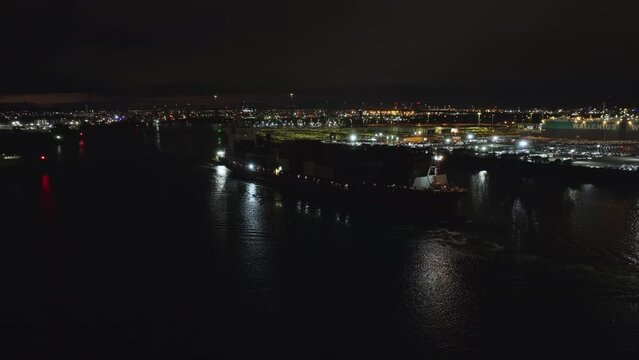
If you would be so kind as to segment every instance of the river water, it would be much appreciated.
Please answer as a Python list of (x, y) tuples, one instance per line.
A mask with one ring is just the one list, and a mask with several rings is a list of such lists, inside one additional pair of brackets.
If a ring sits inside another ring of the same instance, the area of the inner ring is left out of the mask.
[[(451, 180), (470, 189), (460, 206), (458, 219), (446, 221), (366, 215), (323, 207), (250, 182), (236, 180), (226, 168), (164, 156), (119, 142), (104, 153), (90, 147), (72, 160), (65, 159), (47, 170), (3, 173), (0, 181), (3, 281), (7, 303), (0, 312), (5, 329), (9, 329), (8, 349), (19, 350), (24, 357), (154, 355), (236, 358), (256, 357), (313, 358), (391, 357), (412, 358), (428, 356), (435, 358), (494, 356), (536, 357), (540, 356), (635, 357), (639, 354), (639, 192), (630, 188), (562, 184), (551, 179), (534, 180), (506, 173), (450, 171)], [(143, 140), (160, 150), (163, 146), (160, 136)]]

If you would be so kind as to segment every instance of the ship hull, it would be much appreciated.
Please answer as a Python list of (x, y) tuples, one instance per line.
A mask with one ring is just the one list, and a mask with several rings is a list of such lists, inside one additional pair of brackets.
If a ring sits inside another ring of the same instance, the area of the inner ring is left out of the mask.
[(328, 180), (312, 179), (301, 177), (277, 176), (271, 173), (252, 171), (240, 166), (234, 166), (226, 162), (224, 165), (231, 170), (232, 176), (238, 179), (259, 183), (273, 188), (287, 195), (325, 205), (367, 211), (402, 214), (412, 213), (447, 216), (454, 214), (457, 210), (457, 206), (465, 191), (446, 191), (414, 190), (407, 188), (382, 188), (374, 186), (356, 186), (350, 185), (348, 189), (337, 187)]

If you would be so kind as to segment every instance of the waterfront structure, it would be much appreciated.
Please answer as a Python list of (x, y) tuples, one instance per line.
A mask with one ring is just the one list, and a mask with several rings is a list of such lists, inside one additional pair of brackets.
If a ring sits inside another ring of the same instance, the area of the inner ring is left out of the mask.
[(610, 116), (595, 118), (573, 117), (565, 117), (553, 118), (542, 120), (542, 135), (548, 137), (595, 140), (639, 140), (639, 118), (628, 114), (623, 114), (612, 117)]

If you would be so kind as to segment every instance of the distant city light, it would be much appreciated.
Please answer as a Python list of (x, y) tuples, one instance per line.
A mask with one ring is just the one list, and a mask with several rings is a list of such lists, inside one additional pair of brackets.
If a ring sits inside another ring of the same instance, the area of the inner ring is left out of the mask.
[(54, 136), (56, 140), (61, 140), (62, 138), (62, 136), (60, 135), (56, 135)]
[(499, 137), (495, 135), (494, 134), (491, 138), (491, 139), (493, 142), (497, 142), (499, 139)]
[(436, 155), (432, 158), (436, 161), (440, 161), (443, 160), (443, 155)]
[(224, 150), (220, 150), (216, 152), (216, 155), (219, 157), (223, 157), (225, 156), (225, 152)]
[(349, 141), (354, 142), (357, 140), (357, 135), (355, 134), (351, 134), (349, 137)]
[(522, 148), (529, 146), (529, 144), (528, 140), (522, 139), (518, 142), (518, 146)]
[(468, 140), (470, 140), (474, 139), (475, 135), (474, 137), (474, 134), (468, 134), (467, 137)]
[(452, 140), (450, 138), (446, 138), (445, 141), (446, 144), (450, 144)]
[(256, 170), (255, 169), (255, 165), (253, 163), (249, 163), (248, 165), (248, 169), (252, 171)]

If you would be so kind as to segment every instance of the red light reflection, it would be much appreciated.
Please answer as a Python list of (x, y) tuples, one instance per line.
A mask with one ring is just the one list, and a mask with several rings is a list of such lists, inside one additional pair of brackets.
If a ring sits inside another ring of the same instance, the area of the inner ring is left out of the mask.
[(48, 174), (43, 174), (41, 178), (41, 207), (43, 219), (49, 232), (51, 231), (53, 226), (54, 220), (54, 215), (51, 188), (50, 178)]

